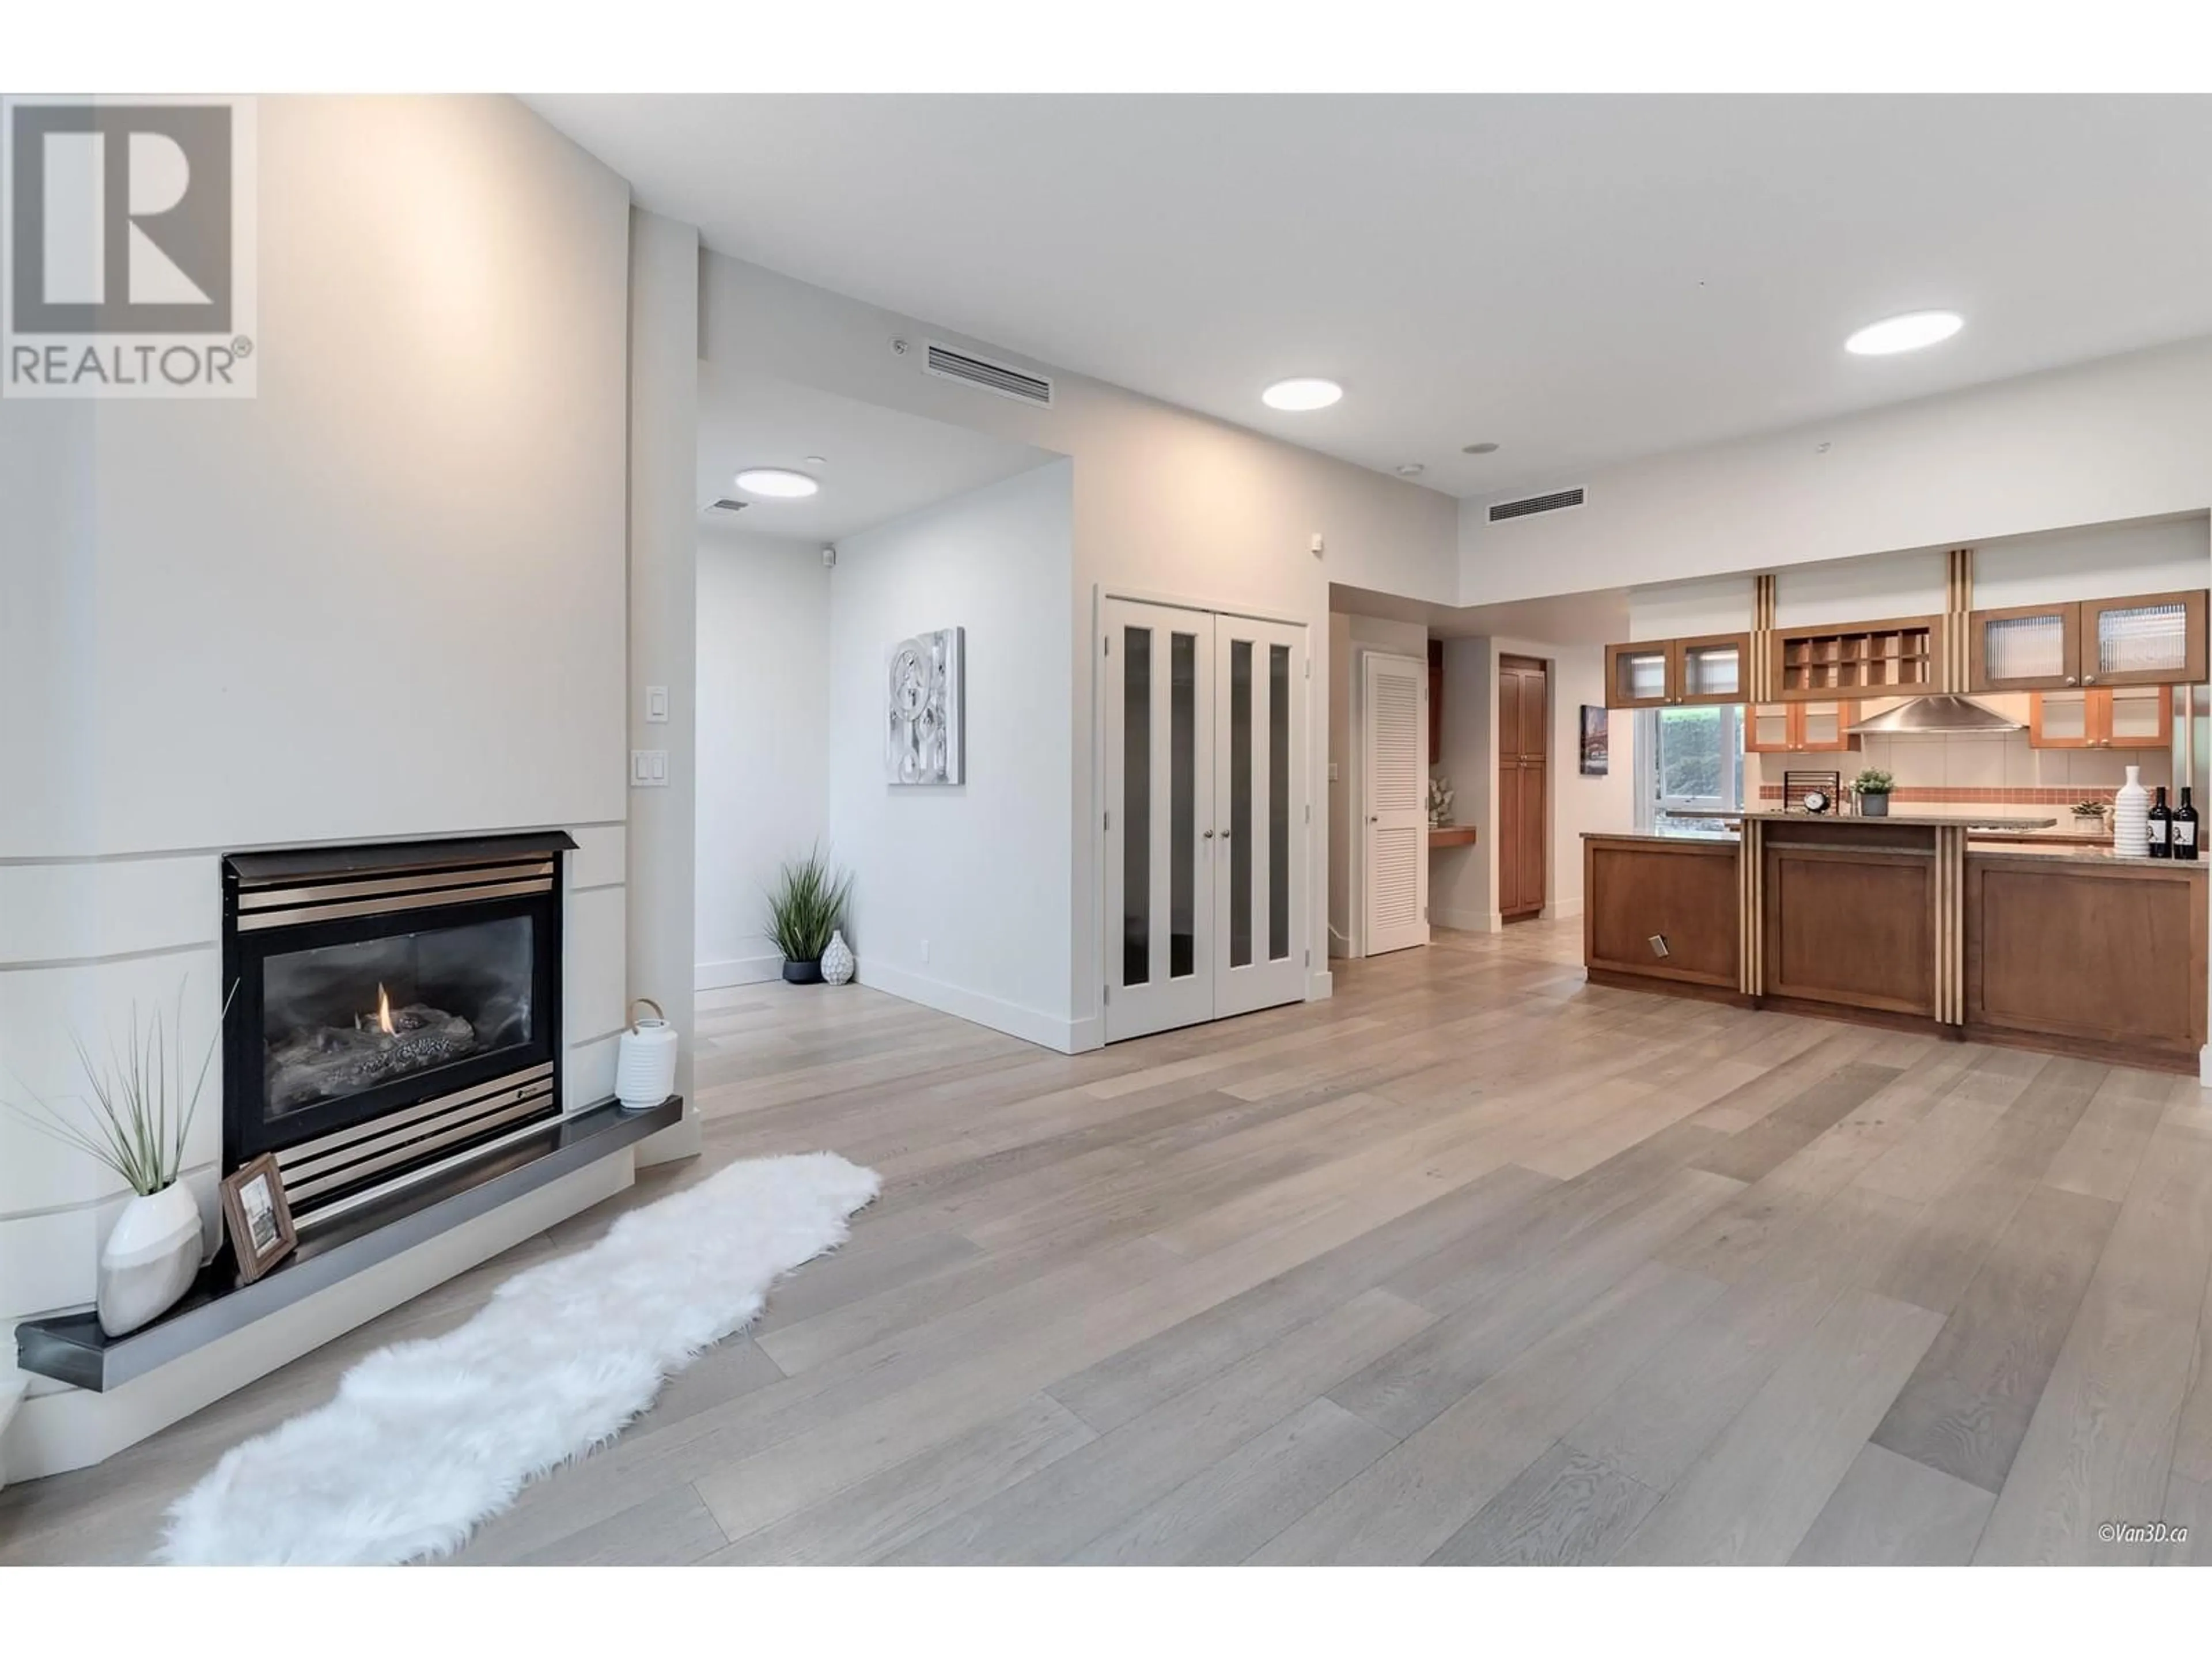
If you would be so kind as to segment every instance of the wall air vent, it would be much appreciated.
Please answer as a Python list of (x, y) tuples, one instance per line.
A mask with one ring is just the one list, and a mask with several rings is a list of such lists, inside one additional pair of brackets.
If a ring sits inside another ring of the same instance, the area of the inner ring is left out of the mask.
[(1582, 486), (1540, 495), (1492, 504), (1488, 510), (1488, 520), (1493, 523), (1581, 506), (1584, 504), (1585, 492)]
[(933, 342), (927, 344), (924, 368), (931, 374), (966, 383), (1000, 395), (1039, 406), (1050, 407), (1053, 402), (1053, 383), (1048, 379), (974, 356)]
[(726, 497), (718, 499), (712, 502), (708, 510), (720, 512), (735, 513), (743, 511), (750, 504), (743, 501)]

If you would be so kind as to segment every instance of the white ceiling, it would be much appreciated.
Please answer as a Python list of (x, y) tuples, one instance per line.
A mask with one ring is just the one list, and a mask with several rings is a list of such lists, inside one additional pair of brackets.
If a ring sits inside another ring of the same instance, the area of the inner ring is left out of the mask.
[[(749, 501), (742, 514), (705, 513), (712, 522), (759, 534), (830, 542), (947, 497), (998, 481), (1054, 459), (1043, 450), (754, 374), (711, 373), (702, 375), (699, 403), (699, 501), (702, 507), (720, 496)], [(757, 465), (807, 471), (822, 484), (817, 495), (797, 500), (750, 499), (734, 487), (735, 472)]]
[[(698, 224), (712, 247), (1024, 354), (1381, 469), (1419, 461), (1425, 483), (1462, 495), (1565, 483), (1589, 467), (2212, 331), (2212, 97), (851, 97), (537, 96), (539, 111), (631, 179), (646, 205)], [(1863, 322), (1930, 306), (1962, 311), (1966, 331), (1922, 355), (1850, 358), (1840, 342)], [(1337, 377), (1348, 394), (1334, 410), (1298, 416), (1264, 410), (1261, 386), (1298, 373)], [(1504, 447), (1486, 460), (1459, 453), (1480, 439)]]

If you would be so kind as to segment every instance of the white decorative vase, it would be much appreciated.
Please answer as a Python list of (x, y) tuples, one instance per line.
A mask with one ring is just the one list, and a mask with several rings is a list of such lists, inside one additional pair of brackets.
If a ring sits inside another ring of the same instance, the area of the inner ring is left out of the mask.
[(674, 1093), (679, 1037), (658, 1003), (641, 997), (632, 1001), (631, 1012), (641, 1006), (651, 1008), (655, 1018), (635, 1019), (619, 1038), (616, 1091), (620, 1106), (626, 1110), (642, 1110), (661, 1104)]
[(134, 1197), (125, 1206), (103, 1246), (99, 1266), (97, 1309), (101, 1330), (109, 1337), (118, 1337), (146, 1325), (175, 1304), (191, 1286), (203, 1262), (200, 1209), (188, 1188), (179, 1182), (152, 1194)]
[(823, 979), (832, 985), (845, 985), (854, 978), (857, 965), (853, 953), (843, 939), (841, 930), (833, 930), (833, 939), (822, 957), (820, 964)]
[(2128, 765), (2124, 786), (2118, 791), (2114, 805), (2113, 842), (2114, 856), (2123, 858), (2147, 858), (2148, 854), (2148, 793), (2139, 781), (2139, 766)]

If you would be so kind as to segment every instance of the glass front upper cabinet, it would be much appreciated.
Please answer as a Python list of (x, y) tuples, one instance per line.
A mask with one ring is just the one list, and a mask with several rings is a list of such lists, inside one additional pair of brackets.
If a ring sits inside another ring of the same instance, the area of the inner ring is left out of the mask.
[(1985, 610), (1973, 612), (1970, 620), (1970, 676), (1974, 690), (2055, 690), (2079, 684), (2081, 606), (2069, 603), (2051, 605)]
[(1675, 641), (1675, 671), (1673, 701), (1679, 703), (1732, 703), (1744, 702), (1747, 690), (1746, 667), (1750, 652), (1747, 635), (1729, 635), (1685, 639)]
[(2138, 596), (2081, 604), (2082, 684), (2197, 684), (2206, 675), (2204, 592), (2191, 592)]
[(1608, 706), (1614, 708), (1656, 707), (1671, 701), (1672, 654), (1668, 641), (1607, 647)]
[(2094, 686), (2200, 684), (2206, 677), (2206, 593), (2197, 591), (1975, 611), (1971, 617), (1971, 689), (1976, 691), (2045, 690)]
[(1608, 708), (1633, 708), (1690, 704), (1733, 704), (1747, 701), (1750, 638), (1746, 633), (1611, 645), (1607, 647)]

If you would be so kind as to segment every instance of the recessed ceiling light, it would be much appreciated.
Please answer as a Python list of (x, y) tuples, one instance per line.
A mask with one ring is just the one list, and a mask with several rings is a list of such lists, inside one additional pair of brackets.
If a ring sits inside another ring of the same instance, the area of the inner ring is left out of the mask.
[(1462, 453), (1470, 455), (1487, 455), (1497, 452), (1500, 447), (1496, 441), (1480, 441), (1463, 446)]
[(1310, 411), (1327, 407), (1338, 402), (1343, 395), (1343, 387), (1333, 380), (1318, 378), (1295, 378), (1279, 381), (1265, 388), (1261, 400), (1271, 408), (1289, 411)]
[(818, 490), (818, 482), (804, 473), (783, 468), (755, 468), (738, 472), (734, 481), (738, 489), (750, 495), (774, 498), (797, 498), (814, 495)]
[(1403, 477), (1410, 478), (1420, 476), (1425, 471), (1425, 464), (1416, 463), (1407, 463), (1398, 465), (1395, 469), (1397, 475)]
[(1879, 356), (1907, 352), (1933, 345), (1956, 334), (1963, 325), (1963, 319), (1956, 313), (1937, 310), (1911, 313), (1887, 319), (1858, 330), (1845, 341), (1845, 349), (1854, 355)]
[(826, 465), (826, 457), (811, 454), (802, 458), (803, 464), (811, 466), (818, 466)]

